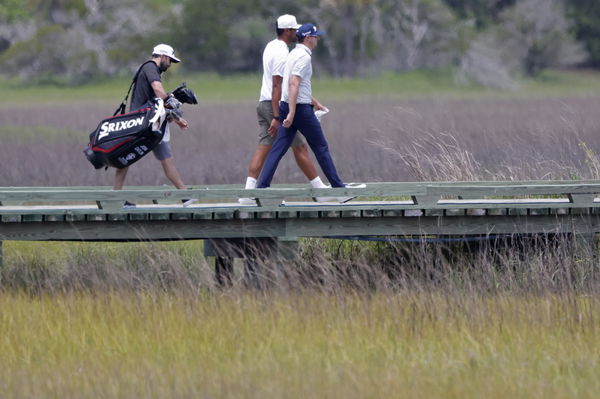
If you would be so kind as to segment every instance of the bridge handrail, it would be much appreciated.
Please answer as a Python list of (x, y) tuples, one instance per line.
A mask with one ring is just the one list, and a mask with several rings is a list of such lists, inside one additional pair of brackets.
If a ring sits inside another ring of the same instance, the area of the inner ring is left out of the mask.
[[(181, 200), (195, 198), (201, 203), (221, 201), (236, 203), (238, 198), (247, 197), (258, 198), (259, 204), (251, 209), (257, 211), (279, 210), (281, 201), (297, 198), (354, 196), (358, 199), (345, 205), (343, 209), (362, 209), (367, 206), (357, 201), (367, 199), (380, 205), (393, 205), (397, 208), (408, 209), (486, 208), (505, 207), (510, 203), (517, 207), (600, 207), (600, 200), (595, 199), (600, 192), (600, 180), (582, 181), (496, 181), (474, 182), (390, 182), (367, 183), (366, 188), (341, 188), (321, 189), (309, 188), (305, 184), (287, 185), (275, 185), (268, 189), (245, 190), (241, 185), (196, 185), (188, 190), (180, 190), (170, 187), (154, 187), (150, 186), (132, 187), (117, 191), (107, 187), (0, 187), (0, 214), (17, 212), (9, 209), (10, 205), (61, 203), (97, 203), (99, 211), (121, 212), (123, 201), (165, 203), (181, 204)], [(336, 209), (330, 204), (323, 204), (318, 210)], [(185, 208), (194, 213), (194, 207)], [(242, 210), (248, 207), (238, 206)], [(310, 209), (315, 210), (313, 204)]]

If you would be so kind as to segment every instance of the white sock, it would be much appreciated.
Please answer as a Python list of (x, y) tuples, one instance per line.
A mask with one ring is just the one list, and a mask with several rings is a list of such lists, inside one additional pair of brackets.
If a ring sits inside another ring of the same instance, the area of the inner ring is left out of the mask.
[(256, 188), (257, 183), (257, 179), (254, 178), (249, 176), (246, 181), (245, 189), (252, 189)]
[(313, 188), (328, 188), (328, 186), (324, 184), (319, 176), (318, 176), (309, 182)]

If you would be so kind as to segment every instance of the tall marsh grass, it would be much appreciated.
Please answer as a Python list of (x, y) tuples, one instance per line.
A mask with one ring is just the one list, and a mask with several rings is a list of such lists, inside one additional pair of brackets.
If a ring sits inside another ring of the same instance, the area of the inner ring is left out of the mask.
[(71, 295), (32, 297), (20, 294), (0, 296), (0, 384), (4, 398), (55, 397), (111, 397), (115, 398), (216, 397), (343, 397), (347, 398), (380, 397), (428, 398), (433, 397), (479, 397), (502, 398), (595, 397), (600, 387), (598, 298), (563, 294), (536, 296), (477, 296), (424, 292), (331, 295), (311, 291), (300, 294), (217, 294), (192, 299), (165, 294), (113, 295)]
[[(243, 262), (236, 262), (231, 286), (217, 287), (212, 261), (205, 261), (199, 242), (125, 244), (4, 242), (4, 265), (0, 270), (0, 398), (67, 398), (310, 397), (503, 398), (596, 397), (600, 389), (599, 347), (600, 271), (597, 255), (572, 237), (513, 237), (494, 242), (452, 244), (412, 243), (362, 243), (350, 241), (303, 239), (298, 260), (260, 262), (256, 271), (261, 290), (246, 282)], [(328, 104), (333, 111), (322, 122), (343, 180), (355, 181), (451, 180), (599, 178), (598, 97), (553, 99), (402, 100)], [(0, 185), (111, 185), (113, 174), (94, 170), (81, 155), (89, 130), (106, 114), (106, 106), (83, 103), (33, 107), (9, 106), (0, 109), (4, 144), (0, 148)], [(256, 136), (254, 104), (217, 105), (204, 103), (188, 113), (192, 131), (173, 138), (177, 164), (188, 184), (243, 183)], [(150, 156), (131, 169), (127, 184), (161, 184), (165, 182), (157, 162)], [(301, 182), (305, 180), (289, 158), (279, 168), (275, 182)]]

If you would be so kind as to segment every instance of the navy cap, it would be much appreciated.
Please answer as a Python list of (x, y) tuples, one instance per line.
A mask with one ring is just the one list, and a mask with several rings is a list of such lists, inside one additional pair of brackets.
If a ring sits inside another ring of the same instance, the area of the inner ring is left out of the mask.
[(324, 32), (320, 31), (318, 31), (316, 26), (315, 25), (310, 23), (307, 23), (300, 26), (297, 31), (296, 34), (298, 38), (310, 36), (320, 36), (324, 35)]

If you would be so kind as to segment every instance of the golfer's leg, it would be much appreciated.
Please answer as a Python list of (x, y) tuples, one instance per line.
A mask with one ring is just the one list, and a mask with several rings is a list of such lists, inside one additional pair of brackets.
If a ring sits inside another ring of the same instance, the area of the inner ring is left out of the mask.
[(121, 190), (123, 186), (128, 170), (128, 167), (127, 167), (120, 169), (116, 169), (115, 176), (115, 182), (113, 188), (115, 190)]
[(175, 166), (174, 159), (170, 157), (160, 161), (166, 176), (173, 184), (176, 188), (181, 189), (187, 189), (186, 185), (183, 182), (180, 176), (178, 171)]
[(312, 107), (306, 106), (298, 106), (295, 121), (296, 126), (305, 137), (315, 156), (323, 172), (333, 187), (344, 187), (344, 183), (339, 177), (334, 163), (329, 151), (328, 144), (324, 136), (320, 123), (314, 115)]
[(287, 129), (280, 125), (276, 138), (271, 149), (268, 154), (257, 182), (257, 188), (262, 188), (269, 187), (280, 160), (290, 147), (296, 133), (296, 129), (294, 127)]
[(256, 179), (259, 175), (264, 165), (267, 155), (271, 149), (271, 145), (264, 145), (260, 144), (256, 150), (252, 157), (249, 165), (248, 176), (252, 177)]
[(297, 146), (292, 146), (293, 153), (296, 161), (299, 167), (309, 180), (310, 181), (316, 178), (318, 175), (317, 171), (312, 161), (308, 152), (308, 148), (306, 144), (304, 144)]
[(270, 101), (263, 101), (258, 103), (256, 110), (259, 128), (258, 133), (258, 146), (251, 159), (248, 169), (248, 177), (255, 179), (257, 179), (263, 167), (267, 155), (274, 141), (274, 137), (271, 137), (268, 132), (273, 116), (272, 106)]

